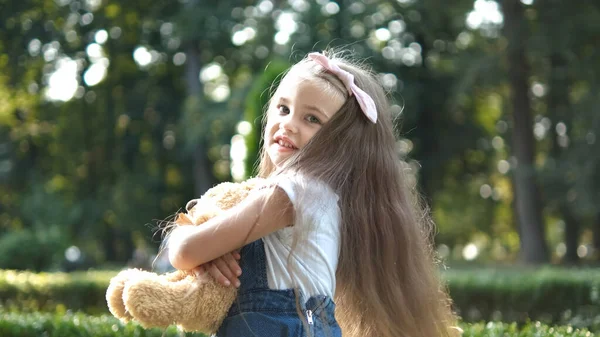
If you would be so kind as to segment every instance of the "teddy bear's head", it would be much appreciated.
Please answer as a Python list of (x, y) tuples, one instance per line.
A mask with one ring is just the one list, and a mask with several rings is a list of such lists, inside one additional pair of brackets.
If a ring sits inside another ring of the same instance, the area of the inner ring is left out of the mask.
[(241, 183), (230, 183), (228, 182), (222, 183), (210, 189), (200, 198), (189, 201), (186, 206), (186, 212), (177, 214), (175, 222), (176, 225), (199, 225), (214, 217), (222, 212), (235, 206), (245, 199), (252, 190), (262, 184), (264, 180), (260, 178), (253, 178)]

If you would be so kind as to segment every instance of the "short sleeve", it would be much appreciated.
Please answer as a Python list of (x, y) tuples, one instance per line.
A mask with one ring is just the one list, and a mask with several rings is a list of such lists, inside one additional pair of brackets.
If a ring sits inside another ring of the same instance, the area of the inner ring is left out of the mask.
[(295, 223), (310, 224), (321, 223), (317, 220), (323, 215), (337, 209), (338, 197), (328, 185), (318, 180), (312, 179), (300, 174), (289, 173), (274, 177), (270, 185), (280, 187), (287, 195), (294, 207), (295, 213)]
[(264, 244), (267, 263), (267, 274), (270, 289), (282, 289), (299, 288), (306, 296), (324, 295), (333, 297), (335, 293), (336, 279), (335, 275), (337, 267), (341, 237), (340, 232), (341, 214), (338, 205), (338, 197), (332, 189), (325, 183), (299, 174), (287, 173), (267, 179), (267, 186), (280, 188), (286, 193), (294, 207), (294, 225), (280, 229), (262, 238)]

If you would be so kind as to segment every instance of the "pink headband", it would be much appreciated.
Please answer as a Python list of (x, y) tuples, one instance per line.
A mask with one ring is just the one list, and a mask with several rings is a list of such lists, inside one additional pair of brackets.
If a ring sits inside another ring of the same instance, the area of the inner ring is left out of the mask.
[(373, 99), (365, 92), (354, 83), (354, 76), (350, 73), (342, 69), (328, 58), (320, 53), (309, 53), (308, 57), (339, 78), (348, 90), (350, 96), (354, 95), (356, 98), (363, 112), (370, 121), (375, 124), (377, 120), (377, 110)]

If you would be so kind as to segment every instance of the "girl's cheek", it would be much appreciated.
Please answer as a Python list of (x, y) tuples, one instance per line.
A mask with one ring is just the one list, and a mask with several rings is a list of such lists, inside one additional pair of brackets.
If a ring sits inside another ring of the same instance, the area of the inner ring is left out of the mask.
[(271, 112), (269, 112), (267, 116), (266, 128), (267, 130), (272, 127), (276, 124), (278, 123), (278, 115), (276, 115)]
[(271, 130), (273, 128), (274, 124), (274, 120), (272, 118), (268, 118), (267, 121), (265, 128), (265, 134), (268, 134), (269, 130)]

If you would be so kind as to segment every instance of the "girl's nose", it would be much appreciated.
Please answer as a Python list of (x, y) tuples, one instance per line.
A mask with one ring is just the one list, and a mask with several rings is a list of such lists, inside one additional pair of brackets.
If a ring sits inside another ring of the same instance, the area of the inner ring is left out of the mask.
[(280, 127), (281, 128), (292, 133), (296, 133), (298, 130), (297, 126), (297, 122), (294, 116), (295, 115), (291, 113), (287, 115), (281, 120)]

